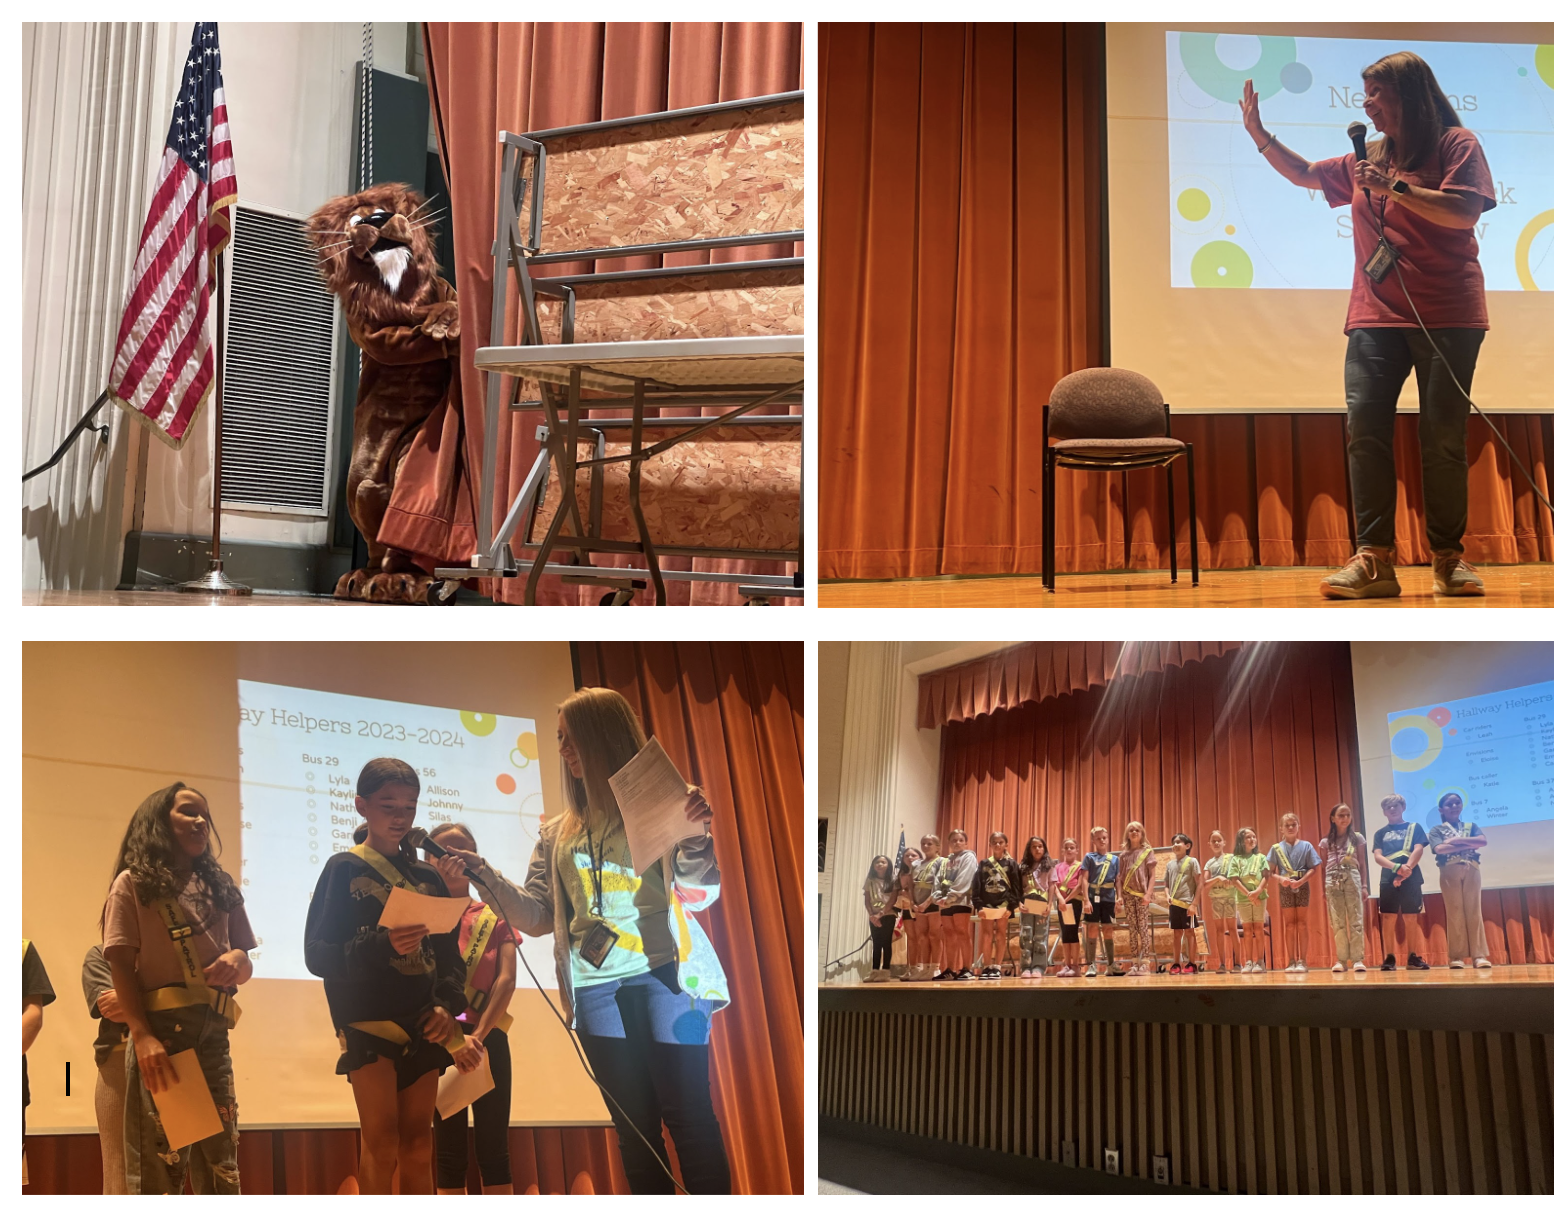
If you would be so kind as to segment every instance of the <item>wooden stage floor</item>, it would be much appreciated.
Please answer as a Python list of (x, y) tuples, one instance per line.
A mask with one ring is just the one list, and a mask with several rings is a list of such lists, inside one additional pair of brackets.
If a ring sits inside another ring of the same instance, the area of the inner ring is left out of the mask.
[(255, 606), (278, 607), (308, 606), (347, 607), (375, 607), (392, 605), (356, 602), (323, 596), (265, 593), (259, 593), (248, 596), (220, 596), (162, 591), (78, 591), (53, 590), (23, 592), (22, 606), (97, 606), (236, 607)]
[(1045, 592), (1037, 575), (1014, 577), (957, 577), (854, 582), (820, 582), (817, 601), (821, 608), (1102, 608), (1323, 607), (1344, 611), (1359, 608), (1416, 608), (1553, 607), (1553, 564), (1542, 564), (1483, 566), (1478, 569), (1488, 589), (1484, 597), (1450, 598), (1433, 595), (1431, 568), (1422, 565), (1398, 569), (1403, 594), (1396, 598), (1354, 601), (1326, 600), (1319, 592), (1319, 580), (1333, 570), (1301, 567), (1203, 571), (1199, 588), (1190, 585), (1187, 570), (1181, 571), (1179, 584), (1169, 583), (1166, 570), (1058, 575), (1056, 593)]
[(1162, 974), (1139, 977), (1057, 978), (1051, 975), (1041, 980), (1010, 978), (977, 981), (853, 983), (820, 983), (821, 992), (846, 990), (887, 991), (893, 989), (948, 992), (965, 995), (997, 990), (1054, 992), (1084, 988), (1095, 992), (1165, 988), (1205, 990), (1359, 986), (1454, 988), (1509, 986), (1551, 986), (1555, 980), (1553, 965), (1504, 965), (1485, 970), (1436, 967), (1423, 971), (1401, 968), (1387, 973), (1375, 967), (1364, 973), (1333, 973), (1327, 968), (1316, 968), (1302, 974), (1270, 971), (1260, 974), (1205, 974), (1177, 976)]

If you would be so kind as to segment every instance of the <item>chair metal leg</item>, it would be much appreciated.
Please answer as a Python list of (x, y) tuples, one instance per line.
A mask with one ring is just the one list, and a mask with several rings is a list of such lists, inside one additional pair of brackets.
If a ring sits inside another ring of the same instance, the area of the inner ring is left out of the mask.
[(1176, 550), (1176, 523), (1174, 509), (1174, 482), (1171, 459), (1165, 466), (1168, 513), (1170, 569), (1171, 582), (1176, 585), (1178, 569)]
[(1198, 534), (1197, 525), (1196, 483), (1194, 462), (1195, 458), (1195, 449), (1193, 443), (1187, 443), (1186, 449), (1188, 496), (1189, 532), (1191, 539), (1191, 572), (1192, 586), (1198, 587), (1199, 583)]
[(1044, 526), (1043, 549), (1044, 573), (1043, 578), (1044, 586), (1051, 594), (1054, 590), (1055, 562), (1056, 500), (1056, 471), (1051, 451), (1045, 450), (1044, 463)]

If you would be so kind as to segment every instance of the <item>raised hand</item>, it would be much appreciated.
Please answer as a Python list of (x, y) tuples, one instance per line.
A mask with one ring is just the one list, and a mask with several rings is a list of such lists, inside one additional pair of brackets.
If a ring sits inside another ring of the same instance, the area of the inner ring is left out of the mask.
[(1266, 138), (1259, 111), (1259, 99), (1254, 89), (1252, 80), (1245, 80), (1243, 94), (1240, 104), (1243, 126), (1258, 145)]

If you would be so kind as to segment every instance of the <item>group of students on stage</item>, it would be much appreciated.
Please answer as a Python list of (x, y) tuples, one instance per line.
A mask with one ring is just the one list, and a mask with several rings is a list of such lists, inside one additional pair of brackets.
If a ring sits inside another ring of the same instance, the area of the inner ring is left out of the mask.
[[(566, 811), (544, 823), (524, 884), (514, 885), (486, 864), (468, 827), (445, 822), (429, 835), (448, 855), (419, 859), (409, 841), (421, 788), (416, 770), (397, 758), (372, 759), (358, 776), (355, 805), (363, 818), (353, 847), (326, 860), (308, 910), (304, 946), (307, 968), (321, 979), (341, 1052), (335, 1070), (351, 1084), (360, 1120), (359, 1192), (465, 1193), (468, 1167), (468, 1111), (441, 1118), (435, 1109), (438, 1074), (450, 1066), (471, 1072), (487, 1057), (495, 1088), (470, 1106), (483, 1193), (512, 1193), (508, 1150), (511, 1080), (508, 1006), (515, 989), (520, 935), (553, 935), (559, 999), (597, 1078), (618, 1133), (625, 1174), (637, 1194), (674, 1191), (662, 1130), (671, 1132), (687, 1192), (727, 1193), (729, 1164), (708, 1085), (711, 1017), (729, 1002), (722, 966), (692, 911), (708, 910), (720, 892), (708, 803), (692, 786), (685, 810), (691, 833), (642, 871), (636, 871), (609, 778), (647, 744), (634, 710), (616, 692), (580, 690), (560, 707), (559, 741)], [(135, 812), (122, 843), (101, 920), (102, 942), (87, 953), (82, 982), (91, 1014), (102, 1022), (95, 1049), (99, 1073), (96, 1100), (106, 1193), (180, 1193), (239, 1194), (238, 1113), (228, 1034), (239, 1022), (238, 989), (253, 975), (249, 954), (256, 944), (239, 887), (218, 861), (211, 812), (201, 793), (178, 782), (149, 796)], [(170, 1055), (194, 1049), (224, 1130), (183, 1149), (169, 1149), (153, 1098), (178, 1080)], [(470, 900), (456, 930), (433, 936), (423, 927), (379, 927), (389, 893), (396, 888)], [(36, 949), (24, 941), (24, 1110), (26, 1101), (25, 1057), (53, 995)], [(475, 898), (469, 874), (490, 896)]]
[[(1222, 831), (1211, 830), (1204, 864), (1193, 855), (1193, 839), (1178, 832), (1161, 875), (1143, 823), (1130, 821), (1115, 852), (1106, 827), (1092, 827), (1084, 855), (1076, 839), (1066, 838), (1056, 860), (1043, 837), (1030, 837), (1017, 860), (1003, 831), (991, 833), (985, 858), (970, 850), (964, 829), (950, 830), (944, 855), (937, 835), (924, 835), (920, 848), (907, 847), (897, 864), (884, 854), (873, 859), (863, 889), (873, 946), (869, 981), (889, 981), (891, 949), (898, 922), (907, 934), (907, 967), (901, 981), (998, 979), (1010, 954), (1010, 919), (1018, 916), (1019, 978), (1043, 979), (1054, 962), (1048, 944), (1052, 922), (1058, 922), (1060, 956), (1053, 976), (1148, 975), (1158, 970), (1149, 905), (1158, 885), (1165, 896), (1172, 939), (1169, 975), (1202, 972), (1195, 928), (1206, 926), (1210, 950), (1204, 973), (1258, 973), (1266, 971), (1265, 922), (1275, 893), (1271, 932), (1288, 960), (1284, 972), (1306, 972), (1311, 937), (1307, 914), (1316, 875), (1320, 874), (1337, 957), (1332, 972), (1362, 971), (1370, 863), (1380, 870), (1378, 894), (1385, 970), (1395, 970), (1400, 935), (1409, 969), (1428, 969), (1421, 950), (1422, 855), (1434, 851), (1445, 905), (1452, 968), (1490, 968), (1480, 904), (1480, 850), (1487, 842), (1479, 826), (1461, 821), (1462, 797), (1451, 791), (1439, 799), (1440, 822), (1430, 832), (1405, 818), (1405, 798), (1391, 794), (1380, 803), (1386, 819), (1370, 844), (1356, 828), (1352, 807), (1340, 803), (1331, 810), (1329, 832), (1316, 845), (1302, 838), (1297, 814), (1283, 814), (1280, 839), (1263, 851), (1254, 828), (1241, 827), (1229, 852)], [(1128, 932), (1128, 969), (1116, 958), (1115, 927), (1121, 921)]]

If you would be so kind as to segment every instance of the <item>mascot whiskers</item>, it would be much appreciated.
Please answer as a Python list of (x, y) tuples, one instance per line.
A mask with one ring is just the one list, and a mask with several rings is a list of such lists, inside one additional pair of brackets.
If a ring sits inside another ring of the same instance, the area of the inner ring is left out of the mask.
[(340, 578), (335, 596), (377, 602), (424, 603), (454, 592), (455, 583), (439, 584), (430, 576), (437, 566), (466, 565), (473, 550), (474, 497), (463, 449), (458, 305), (454, 288), (439, 277), (423, 197), (404, 184), (385, 184), (327, 202), (310, 217), (305, 230), (318, 251), (321, 274), (341, 305), (352, 339), (363, 354), (353, 426), (352, 458), (347, 480), (347, 510), (368, 546), (368, 563)]

